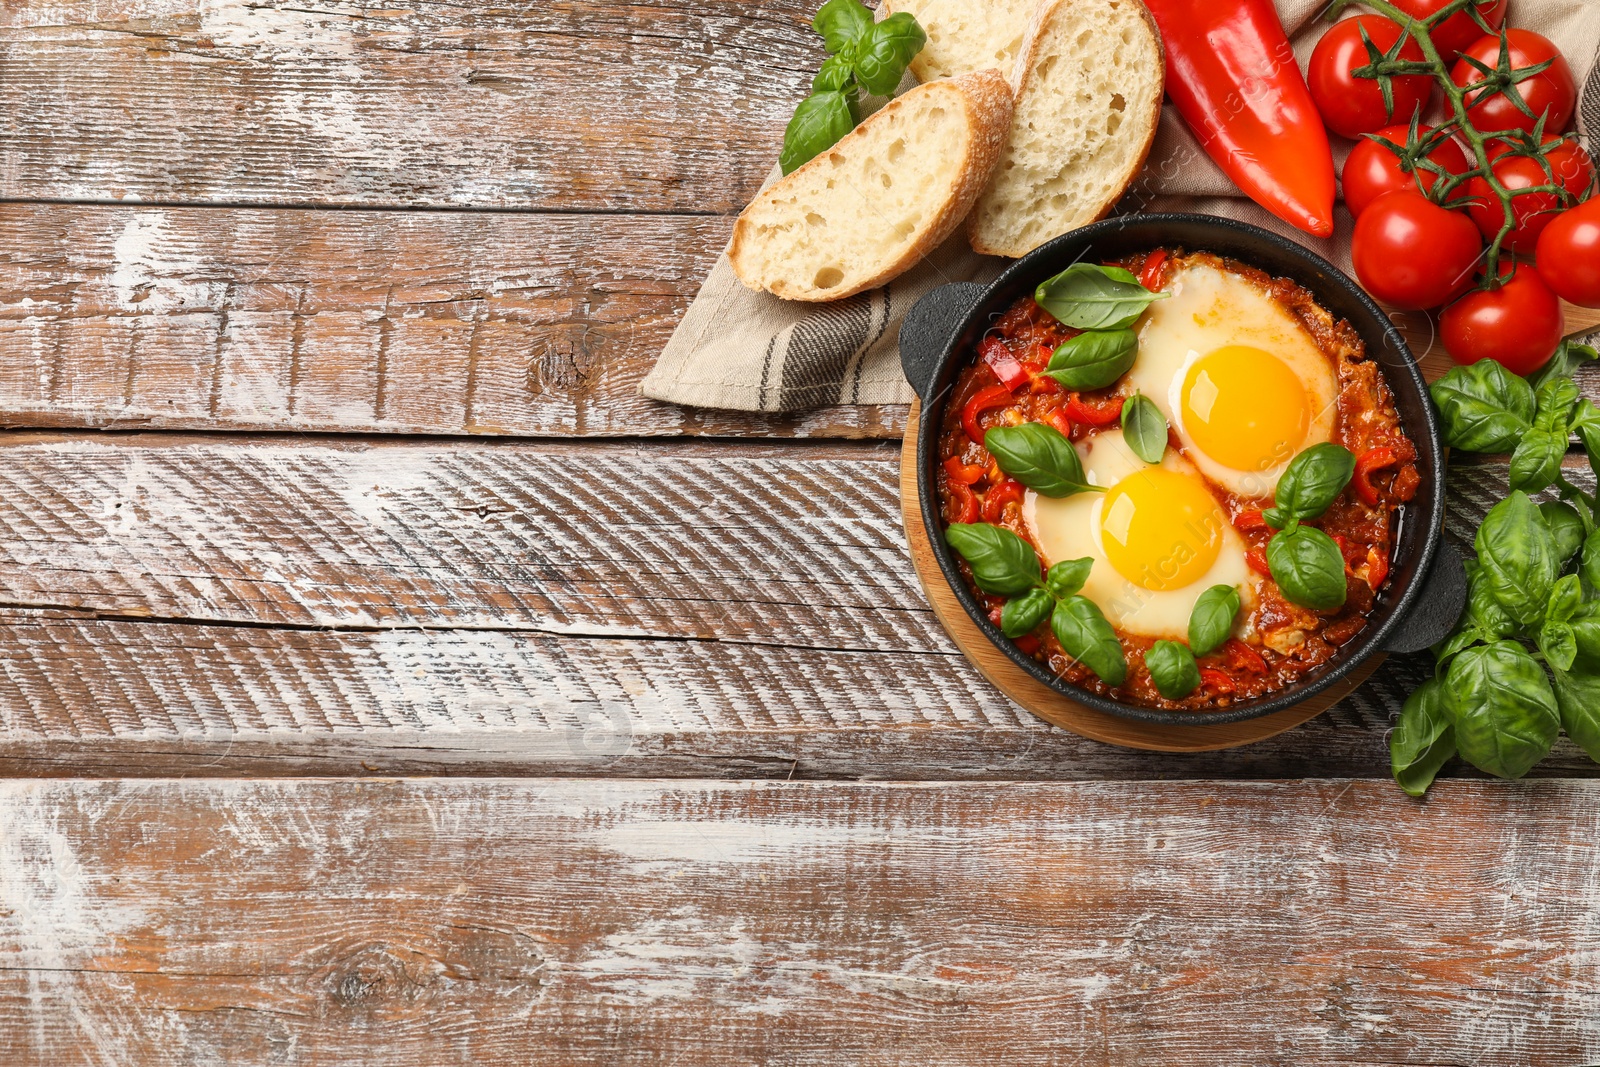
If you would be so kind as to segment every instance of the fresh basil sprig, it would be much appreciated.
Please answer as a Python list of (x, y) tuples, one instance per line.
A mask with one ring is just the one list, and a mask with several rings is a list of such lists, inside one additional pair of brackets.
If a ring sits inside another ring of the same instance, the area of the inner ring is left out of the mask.
[(1561, 569), (1554, 540), (1539, 510), (1524, 492), (1514, 491), (1509, 497), (1492, 508), (1480, 526), (1474, 543), (1482, 579), (1489, 594), (1516, 622), (1524, 626), (1535, 626), (1545, 615), (1552, 589)]
[(1445, 678), (1445, 707), (1453, 723), (1456, 745), (1461, 755), (1480, 769), (1502, 778), (1520, 778), (1550, 751), (1561, 725), (1555, 694), (1541, 665), (1519, 644), (1510, 640), (1466, 649), (1452, 660)]
[(1152, 302), (1166, 298), (1171, 294), (1147, 290), (1131, 272), (1123, 268), (1085, 263), (1077, 263), (1038, 285), (1035, 291), (1035, 301), (1064, 325), (1081, 330), (1116, 330), (1130, 326)]
[(1531, 385), (1494, 360), (1483, 360), (1469, 365), (1454, 367), (1432, 385), (1430, 393), (1440, 414), (1446, 442), (1450, 447), (1477, 452), (1510, 452), (1532, 427), (1536, 411), (1535, 393)]
[(1120, 686), (1126, 679), (1127, 665), (1120, 641), (1097, 604), (1078, 594), (1093, 568), (1092, 557), (1058, 562), (1041, 579), (1039, 559), (1031, 545), (1007, 529), (990, 524), (953, 524), (946, 528), (946, 540), (967, 562), (977, 585), (987, 593), (1009, 597), (1001, 612), (1001, 632), (1013, 639), (1031, 632), (1048, 617), (1054, 635), (1065, 653), (1084, 664), (1111, 687)]
[(811, 96), (801, 102), (787, 127), (779, 161), (785, 176), (835, 144), (860, 121), (860, 89), (879, 96), (891, 95), (902, 79), (909, 64), (926, 42), (926, 35), (912, 14), (900, 11), (875, 24), (872, 14), (859, 0), (826, 0), (812, 21), (813, 29), (822, 36), (829, 56), (813, 80)]
[(1445, 762), (1456, 754), (1453, 724), (1444, 707), (1445, 684), (1442, 678), (1430, 678), (1406, 700), (1390, 739), (1392, 775), (1406, 794), (1419, 797), (1424, 794)]
[(1195, 656), (1207, 655), (1219, 648), (1230, 636), (1235, 619), (1242, 605), (1238, 591), (1234, 586), (1218, 585), (1207, 589), (1198, 598), (1192, 611), (1188, 626), (1189, 647)]
[(1136, 359), (1137, 339), (1133, 331), (1125, 328), (1104, 330), (1090, 330), (1070, 338), (1056, 349), (1044, 372), (1067, 389), (1080, 391), (1104, 388), (1114, 383), (1132, 367)]
[(1178, 642), (1161, 640), (1156, 642), (1145, 655), (1145, 664), (1153, 682), (1162, 696), (1170, 700), (1181, 700), (1199, 687), (1201, 680), (1195, 657), (1190, 648)]
[(1136, 393), (1124, 402), (1121, 417), (1121, 426), (1126, 440), (1131, 450), (1141, 459), (1150, 464), (1158, 464), (1162, 461), (1168, 442), (1168, 424), (1164, 416), (1153, 401), (1142, 394)]
[(1023, 485), (1047, 497), (1060, 498), (1083, 492), (1104, 490), (1088, 483), (1078, 453), (1069, 440), (1053, 427), (1040, 423), (1029, 422), (1020, 425), (990, 428), (985, 434), (983, 444), (1006, 474)]
[(1276, 506), (1263, 512), (1263, 520), (1276, 529), (1284, 529), (1294, 522), (1313, 520), (1323, 515), (1350, 481), (1355, 467), (1355, 457), (1349, 450), (1330, 442), (1323, 442), (1302, 451), (1291, 460), (1278, 483), (1275, 496)]

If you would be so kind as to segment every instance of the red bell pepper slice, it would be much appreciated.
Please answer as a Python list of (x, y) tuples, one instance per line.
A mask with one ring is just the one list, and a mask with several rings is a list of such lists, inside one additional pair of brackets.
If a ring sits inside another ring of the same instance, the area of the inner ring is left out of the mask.
[(982, 465), (972, 464), (963, 464), (958, 456), (950, 456), (944, 464), (948, 480), (953, 484), (958, 484), (969, 487), (983, 477), (985, 469)]
[(1271, 577), (1271, 571), (1264, 550), (1260, 548), (1252, 548), (1247, 552), (1246, 557), (1247, 564), (1259, 574), (1265, 577)]
[(1024, 498), (1024, 487), (1018, 482), (1009, 479), (985, 492), (982, 507), (983, 520), (990, 523), (998, 523), (1003, 516), (1005, 504), (1012, 502), (1021, 502)]
[(1064, 436), (1070, 439), (1073, 427), (1064, 410), (1058, 409), (1050, 414), (1045, 421)]
[(1072, 393), (1062, 409), (1070, 421), (1095, 427), (1104, 427), (1120, 419), (1125, 398), (1119, 396), (1097, 403), (1085, 402), (1078, 393)]
[(949, 519), (951, 523), (971, 524), (979, 520), (980, 510), (978, 499), (969, 486), (953, 482), (949, 486), (951, 505)]
[(1003, 385), (996, 385), (981, 390), (968, 400), (961, 413), (961, 420), (964, 431), (972, 441), (981, 445), (984, 437), (984, 431), (978, 422), (979, 415), (994, 408), (1008, 406), (1012, 401), (1011, 391)]
[(1224, 644), (1223, 648), (1229, 668), (1236, 671), (1242, 670), (1252, 674), (1263, 675), (1267, 673), (1268, 667), (1263, 657), (1253, 648), (1236, 638), (1229, 638)]
[(1397, 466), (1399, 462), (1399, 457), (1394, 449), (1387, 447), (1377, 447), (1364, 452), (1357, 460), (1351, 483), (1362, 501), (1372, 507), (1380, 503), (1379, 491), (1372, 484), (1370, 478), (1371, 473), (1377, 470)]
[(1143, 287), (1152, 291), (1159, 291), (1164, 268), (1168, 258), (1168, 254), (1165, 249), (1157, 249), (1147, 257), (1138, 275), (1140, 283)]
[(1236, 686), (1232, 678), (1223, 671), (1213, 668), (1206, 668), (1202, 667), (1199, 671), (1203, 687), (1208, 690), (1219, 695), (1232, 695), (1236, 690)]
[(1032, 634), (1027, 634), (1014, 639), (1014, 644), (1025, 654), (1031, 656), (1035, 654), (1041, 646), (1041, 640)]
[(1202, 145), (1240, 189), (1283, 220), (1319, 237), (1333, 235), (1335, 174), (1328, 136), (1272, 0), (1145, 0), (1166, 49), (1166, 91)]
[(1264, 519), (1262, 509), (1244, 509), (1234, 516), (1233, 523), (1236, 529), (1242, 532), (1257, 532), (1271, 529)]
[(1030, 376), (1023, 363), (1016, 358), (1001, 340), (991, 337), (983, 340), (979, 346), (980, 356), (1007, 389), (1014, 392), (1017, 388), (1028, 383)]
[(1370, 587), (1375, 593), (1385, 580), (1389, 572), (1390, 566), (1387, 554), (1381, 553), (1377, 546), (1373, 546), (1368, 550), (1367, 559), (1368, 571), (1367, 582)]

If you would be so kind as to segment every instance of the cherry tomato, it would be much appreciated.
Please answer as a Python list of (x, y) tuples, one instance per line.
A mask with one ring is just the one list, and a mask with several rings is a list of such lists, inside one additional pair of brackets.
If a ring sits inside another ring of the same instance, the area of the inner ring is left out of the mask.
[[(1594, 166), (1586, 151), (1574, 141), (1564, 140), (1546, 156), (1552, 169), (1549, 175), (1538, 160), (1528, 156), (1508, 155), (1509, 145), (1497, 142), (1490, 150), (1495, 176), (1512, 192), (1552, 184), (1552, 178), (1576, 197), (1582, 196), (1593, 182)], [(1533, 254), (1542, 231), (1566, 205), (1553, 193), (1524, 193), (1513, 198), (1511, 207), (1517, 224), (1504, 246), (1518, 253)], [(1475, 177), (1466, 184), (1466, 194), (1472, 198), (1469, 213), (1482, 233), (1490, 239), (1497, 235), (1504, 221), (1504, 213), (1500, 202), (1485, 179)], [(1546, 144), (1559, 138), (1546, 138)]]
[[(1401, 169), (1399, 158), (1388, 148), (1373, 140), (1362, 138), (1354, 146), (1345, 164), (1342, 176), (1344, 200), (1352, 214), (1358, 216), (1379, 196), (1395, 189), (1416, 189), (1419, 176), (1429, 190), (1438, 182), (1438, 176), (1424, 170), (1409, 173)], [(1467, 156), (1458, 141), (1451, 139), (1442, 143), (1426, 157), (1452, 174), (1461, 174), (1469, 169)], [(1377, 131), (1378, 135), (1400, 145), (1406, 144), (1410, 133), (1408, 126), (1390, 126)], [(1421, 126), (1418, 134), (1424, 138), (1433, 131), (1431, 127)]]
[[(1454, 60), (1460, 52), (1483, 36), (1483, 31), (1464, 9), (1447, 19), (1430, 33), (1431, 39), (1446, 61)], [(1419, 20), (1427, 18), (1442, 9), (1450, 0), (1393, 0), (1394, 6)], [(1504, 22), (1508, 0), (1479, 0), (1478, 11), (1492, 29), (1498, 29)]]
[(1479, 231), (1467, 215), (1438, 206), (1416, 192), (1402, 189), (1385, 193), (1368, 206), (1356, 222), (1351, 254), (1359, 281), (1377, 299), (1401, 310), (1423, 310), (1440, 306), (1465, 291), (1472, 283), (1474, 269), (1483, 244)]
[(1496, 290), (1471, 292), (1444, 310), (1440, 317), (1440, 337), (1453, 360), (1465, 364), (1493, 358), (1517, 375), (1530, 374), (1546, 363), (1563, 337), (1563, 313), (1558, 299), (1534, 269), (1518, 268), (1513, 278)]
[[(1577, 97), (1577, 88), (1570, 65), (1549, 39), (1527, 30), (1509, 28), (1506, 32), (1512, 68), (1522, 68), (1553, 60), (1552, 67), (1514, 86), (1533, 113), (1532, 117), (1524, 114), (1503, 94), (1468, 94), (1469, 116), (1477, 129), (1485, 133), (1509, 130), (1533, 131), (1541, 114), (1547, 115), (1545, 130), (1554, 135), (1565, 130), (1573, 115)], [(1483, 75), (1465, 60), (1469, 56), (1494, 69), (1499, 61), (1500, 43), (1497, 36), (1483, 36), (1463, 52), (1450, 76), (1458, 86), (1469, 87), (1483, 81)]]
[[(1392, 78), (1394, 115), (1387, 114), (1379, 81), (1355, 76), (1352, 71), (1372, 63), (1361, 33), (1363, 27), (1374, 45), (1386, 53), (1404, 34), (1397, 24), (1379, 15), (1364, 15), (1339, 21), (1318, 42), (1308, 67), (1308, 84), (1317, 107), (1329, 129), (1351, 139), (1395, 123), (1409, 123), (1414, 112), (1426, 106), (1433, 88), (1433, 78), (1424, 74)], [(1416, 42), (1409, 39), (1399, 54), (1401, 59), (1421, 62), (1425, 57)]]
[(1557, 295), (1574, 304), (1589, 308), (1600, 308), (1600, 198), (1596, 198), (1569, 210), (1555, 217), (1545, 228), (1539, 239), (1537, 265), (1540, 276)]

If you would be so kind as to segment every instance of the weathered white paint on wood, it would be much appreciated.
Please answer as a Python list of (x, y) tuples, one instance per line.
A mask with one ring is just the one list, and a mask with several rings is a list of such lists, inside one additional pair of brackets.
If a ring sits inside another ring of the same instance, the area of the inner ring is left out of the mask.
[(128, 200), (262, 204), (334, 204), (526, 209), (730, 212), (740, 209), (771, 167), (786, 123), (823, 56), (820, 39), (807, 26), (815, 5), (791, 0), (754, 6), (719, 0), (697, 4), (572, 2), (483, 6), (424, 0), (383, 8), (346, 1), (307, 4), (278, 0), (19, 0), (0, 7), (0, 55), (4, 61), (0, 199)]
[(136, 208), (0, 204), (0, 420), (9, 425), (560, 435), (703, 435), (898, 436), (904, 409), (833, 408), (782, 419), (697, 411), (645, 400), (636, 391), (728, 236), (728, 219), (642, 216)]
[(1600, 860), (1594, 784), (1446, 783), (1420, 805), (1383, 782), (917, 785), (476, 780), (341, 782), (11, 782), (0, 789), (0, 1057), (9, 1063), (530, 1064), (1128, 1064), (1586, 1064), (1600, 1059), (1600, 1022), (1589, 1004), (1600, 975)]

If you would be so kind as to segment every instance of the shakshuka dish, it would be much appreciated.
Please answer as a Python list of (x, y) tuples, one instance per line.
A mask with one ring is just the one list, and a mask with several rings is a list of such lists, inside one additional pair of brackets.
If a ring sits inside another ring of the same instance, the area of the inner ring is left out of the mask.
[(1415, 448), (1402, 429), (1391, 392), (1354, 329), (1321, 307), (1313, 294), (1294, 282), (1212, 254), (1163, 248), (1108, 264), (1077, 263), (1010, 307), (983, 336), (957, 379), (942, 422), (937, 480), (948, 541), (971, 588), (1010, 641), (1073, 685), (1125, 703), (1168, 710), (1208, 711), (1267, 696), (1307, 678), (1361, 631), (1388, 578), (1400, 510), (1419, 488)]

